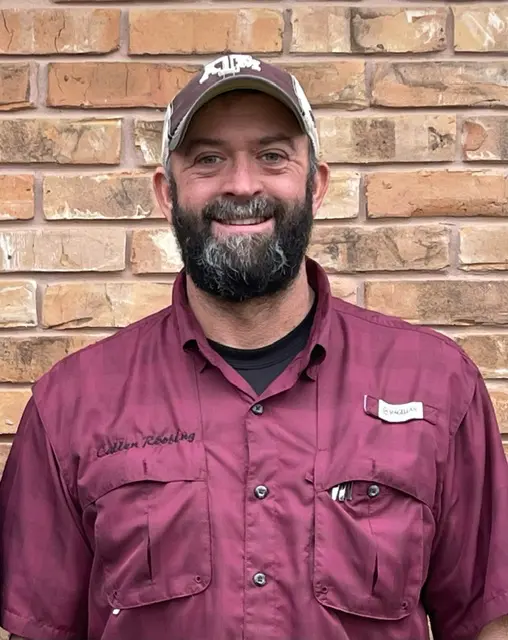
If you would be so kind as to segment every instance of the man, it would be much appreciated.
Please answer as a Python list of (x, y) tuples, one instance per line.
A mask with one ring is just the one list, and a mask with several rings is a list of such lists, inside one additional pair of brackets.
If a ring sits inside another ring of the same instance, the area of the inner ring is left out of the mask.
[(0, 624), (16, 636), (37, 640), (425, 640), (431, 619), (435, 640), (508, 639), (502, 618), (508, 613), (508, 471), (492, 407), (478, 370), (449, 338), (332, 298), (325, 272), (305, 255), (314, 218), (327, 191), (329, 168), (319, 160), (319, 145), (313, 115), (301, 87), (291, 75), (247, 55), (227, 55), (208, 65), (176, 97), (167, 112), (163, 140), (163, 162), (154, 175), (154, 190), (162, 210), (171, 221), (186, 266), (174, 285), (173, 305), (60, 362), (35, 385), (1, 483), (2, 602)]

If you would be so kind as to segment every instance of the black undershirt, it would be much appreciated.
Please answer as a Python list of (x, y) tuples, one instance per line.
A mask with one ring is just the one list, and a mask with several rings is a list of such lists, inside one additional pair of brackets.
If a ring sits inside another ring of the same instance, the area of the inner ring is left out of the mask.
[(262, 393), (274, 379), (278, 377), (295, 357), (305, 348), (311, 331), (317, 304), (317, 296), (313, 306), (303, 321), (288, 334), (274, 343), (258, 349), (240, 349), (227, 346), (208, 340), (211, 347), (248, 382), (258, 395)]

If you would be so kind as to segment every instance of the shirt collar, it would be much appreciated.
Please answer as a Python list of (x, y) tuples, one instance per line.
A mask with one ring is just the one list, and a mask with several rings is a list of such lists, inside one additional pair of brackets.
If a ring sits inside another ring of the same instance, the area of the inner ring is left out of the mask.
[[(309, 283), (317, 296), (317, 306), (314, 320), (307, 346), (302, 354), (302, 364), (309, 365), (319, 364), (325, 357), (329, 343), (331, 307), (332, 297), (328, 278), (323, 268), (316, 261), (306, 257), (306, 270)], [(186, 273), (183, 269), (178, 275), (174, 283), (172, 301), (174, 322), (182, 349), (186, 350), (197, 345), (202, 353), (206, 353), (209, 348), (206, 337), (189, 304), (186, 287)], [(313, 366), (307, 371), (312, 378)]]

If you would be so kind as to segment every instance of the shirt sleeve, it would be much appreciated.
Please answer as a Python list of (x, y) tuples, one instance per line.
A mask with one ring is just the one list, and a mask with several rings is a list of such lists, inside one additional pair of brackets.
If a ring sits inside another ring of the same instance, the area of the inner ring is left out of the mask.
[(1, 581), (0, 626), (15, 635), (40, 640), (84, 640), (87, 636), (87, 594), (92, 556), (80, 524), (79, 516), (64, 482), (60, 469), (33, 399), (27, 404), (0, 483), (0, 535)]
[(452, 438), (442, 489), (441, 512), (438, 521), (428, 577), (423, 594), (424, 605), (430, 618), (435, 640), (476, 640), (479, 633), (489, 622), (508, 613), (508, 467), (493, 407), (483, 380), (478, 373), (474, 395), (462, 422)]

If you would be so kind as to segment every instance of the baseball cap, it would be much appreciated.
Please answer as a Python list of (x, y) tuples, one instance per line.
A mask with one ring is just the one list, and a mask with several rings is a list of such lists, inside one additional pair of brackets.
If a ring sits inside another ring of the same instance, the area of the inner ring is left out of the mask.
[(167, 108), (164, 122), (162, 148), (162, 161), (165, 167), (171, 152), (178, 148), (184, 137), (193, 116), (205, 104), (219, 95), (238, 89), (249, 89), (263, 92), (281, 101), (294, 113), (302, 128), (309, 138), (314, 150), (315, 155), (319, 157), (319, 140), (314, 116), (309, 102), (298, 80), (290, 73), (274, 65), (245, 54), (229, 54), (220, 57), (205, 65), (174, 98)]

